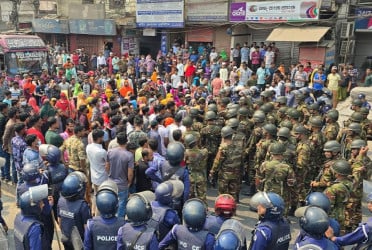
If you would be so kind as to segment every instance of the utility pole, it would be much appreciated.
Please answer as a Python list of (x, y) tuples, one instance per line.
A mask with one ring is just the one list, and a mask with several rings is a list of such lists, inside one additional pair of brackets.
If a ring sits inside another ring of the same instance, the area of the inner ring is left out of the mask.
[(33, 0), (32, 3), (34, 7), (34, 14), (35, 12), (34, 16), (36, 16), (33, 18), (37, 18), (39, 17), (40, 1), (41, 0)]
[(11, 22), (14, 26), (16, 31), (19, 31), (19, 15), (18, 11), (19, 9), (19, 5), (20, 5), (22, 0), (9, 0), (11, 1), (13, 5), (12, 7), (12, 11), (9, 17), (9, 18)]

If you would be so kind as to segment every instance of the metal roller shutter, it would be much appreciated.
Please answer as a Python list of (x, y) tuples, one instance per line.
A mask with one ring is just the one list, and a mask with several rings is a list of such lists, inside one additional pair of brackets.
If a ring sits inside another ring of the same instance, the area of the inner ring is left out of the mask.
[(367, 56), (371, 57), (372, 55), (372, 47), (371, 43), (372, 39), (372, 33), (368, 33), (366, 32), (364, 33), (357, 33), (355, 46), (354, 51), (355, 51), (354, 56), (354, 58), (355, 66), (360, 69), (362, 65), (366, 60)]

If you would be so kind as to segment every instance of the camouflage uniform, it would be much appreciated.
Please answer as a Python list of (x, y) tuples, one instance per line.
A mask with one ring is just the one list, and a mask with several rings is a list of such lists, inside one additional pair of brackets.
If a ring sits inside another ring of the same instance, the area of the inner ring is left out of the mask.
[(320, 167), (324, 161), (323, 147), (326, 141), (322, 133), (320, 131), (318, 132), (313, 132), (309, 137), (311, 149), (311, 158), (313, 159), (312, 164), (313, 165), (309, 173), (309, 178), (313, 181), (318, 174), (320, 170)]
[(267, 161), (263, 162), (261, 166), (258, 168), (256, 176), (256, 184), (259, 190), (267, 192), (273, 192), (278, 194), (282, 197), (285, 202), (286, 206), (286, 210), (285, 214), (287, 214), (290, 203), (290, 199), (288, 190), (290, 186), (293, 188), (296, 181), (296, 178), (292, 167), (283, 161), (276, 160)]
[(191, 134), (197, 139), (197, 145), (200, 145), (200, 140), (201, 136), (199, 132), (192, 130), (187, 129), (183, 134), (182, 137), (183, 142), (184, 140), (186, 135)]
[(286, 149), (285, 153), (283, 154), (284, 158), (283, 160), (291, 166), (295, 166), (294, 165), (296, 162), (296, 146), (289, 141), (286, 141), (278, 140), (278, 142), (284, 145)]
[(308, 122), (310, 115), (310, 113), (306, 104), (306, 103), (303, 102), (303, 101), (299, 103), (296, 109), (302, 113), (302, 120), (301, 120), (303, 124), (306, 124)]
[(218, 194), (229, 194), (233, 196), (238, 201), (241, 172), (241, 160), (242, 156), (241, 151), (238, 147), (231, 142), (227, 143), (223, 142), (219, 148), (211, 170), (214, 173), (218, 173)]
[(256, 146), (257, 144), (261, 139), (263, 132), (262, 127), (256, 126), (253, 130), (248, 140), (247, 141), (247, 146), (245, 151), (246, 155), (247, 162), (248, 162), (246, 166), (246, 174), (247, 172), (250, 179), (250, 185), (255, 185), (254, 175), (255, 176), (256, 175), (255, 162), (255, 158)]
[(319, 178), (315, 178), (315, 179), (318, 183), (318, 184), (314, 191), (316, 191), (323, 192), (327, 187), (331, 186), (331, 185), (335, 179), (335, 177), (331, 169), (332, 166), (336, 160), (342, 159), (340, 155), (337, 156), (337, 157), (330, 159), (325, 160), (323, 167), (320, 171), (319, 176)]
[[(295, 170), (298, 185), (297, 186), (296, 190), (293, 191), (298, 194), (298, 201), (302, 202), (305, 200), (307, 192), (306, 188), (309, 187), (310, 183), (312, 180), (310, 175), (312, 163), (311, 165), (311, 153), (310, 142), (307, 140), (303, 140), (305, 141), (300, 141), (297, 145), (296, 149), (297, 159)], [(294, 205), (294, 203), (291, 204)]]
[(201, 130), (204, 126), (202, 122), (200, 122), (195, 119), (192, 125), (191, 129), (194, 131), (200, 132)]
[(208, 155), (208, 150), (204, 148), (200, 149), (196, 147), (190, 149), (186, 149), (185, 154), (185, 161), (190, 173), (190, 198), (199, 198), (207, 202), (206, 197), (207, 186), (206, 167), (206, 162)]
[(337, 140), (336, 139), (339, 133), (340, 127), (338, 123), (336, 122), (334, 123), (326, 123), (326, 125), (323, 130), (323, 134), (327, 141), (333, 140)]
[(86, 169), (81, 166), (80, 161), (86, 160), (86, 155), (85, 146), (83, 142), (75, 135), (74, 135), (65, 140), (64, 142), (60, 149), (63, 153), (66, 149), (67, 150), (69, 162), (69, 168), (70, 168), (76, 171), (80, 171), (86, 173)]
[(362, 139), (359, 135), (353, 134), (355, 135), (350, 135), (344, 134), (346, 135), (343, 135), (339, 142), (341, 143), (342, 147), (342, 152), (341, 150), (342, 156), (346, 159), (350, 159), (351, 155), (351, 145), (352, 141), (358, 139)]
[(331, 186), (325, 189), (324, 193), (329, 199), (331, 203), (331, 207), (330, 218), (332, 218), (336, 219), (339, 223), (341, 227), (341, 232), (345, 233), (345, 206), (347, 203), (348, 199), (349, 199), (352, 188), (352, 182), (348, 179), (344, 179), (340, 180), (336, 180)]
[(208, 149), (207, 170), (208, 174), (212, 166), (218, 150), (218, 148), (221, 142), (221, 127), (214, 125), (208, 125), (202, 129), (200, 133), (201, 139), (201, 144), (203, 148), (207, 148)]
[(257, 170), (261, 164), (263, 162), (267, 159), (268, 151), (270, 145), (275, 142), (275, 140), (271, 138), (269, 139), (263, 138), (257, 143), (257, 147), (255, 157), (255, 168), (257, 172)]
[(345, 212), (345, 221), (346, 231), (350, 232), (356, 229), (362, 220), (362, 208), (363, 186), (363, 180), (368, 179), (368, 175), (367, 171), (371, 160), (366, 156), (357, 155), (358, 156), (349, 160), (352, 169), (353, 183), (352, 191), (346, 205)]

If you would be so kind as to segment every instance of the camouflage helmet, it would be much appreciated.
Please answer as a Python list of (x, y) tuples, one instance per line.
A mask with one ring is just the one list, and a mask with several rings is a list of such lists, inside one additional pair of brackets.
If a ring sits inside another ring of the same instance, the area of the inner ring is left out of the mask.
[(310, 118), (309, 122), (311, 126), (321, 128), (323, 125), (323, 121), (321, 117), (319, 116), (314, 116)]
[(238, 110), (234, 108), (230, 109), (229, 109), (226, 114), (226, 118), (229, 119), (235, 117), (237, 117), (238, 113)]
[(282, 114), (286, 114), (286, 113), (288, 109), (288, 107), (284, 106), (282, 108), (281, 106), (278, 110), (278, 112)]
[(326, 152), (340, 152), (341, 150), (341, 145), (338, 141), (334, 140), (329, 140), (331, 141), (327, 141), (324, 145), (323, 151)]
[(233, 134), (234, 132), (234, 131), (231, 127), (227, 126), (226, 126), (222, 128), (221, 131), (221, 137), (224, 138), (229, 136)]
[(270, 134), (271, 135), (275, 137), (277, 133), (277, 127), (273, 124), (267, 123), (269, 124), (265, 124), (263, 128), (263, 130)]
[(369, 111), (370, 112), (368, 108), (364, 107), (363, 106), (360, 110), (360, 112), (364, 115), (369, 115)]
[(306, 97), (305, 96), (303, 93), (299, 92), (300, 93), (295, 94), (295, 99), (298, 100), (302, 101), (305, 100)]
[(213, 103), (214, 104), (210, 104), (207, 106), (207, 110), (209, 111), (212, 111), (216, 113), (218, 112), (218, 110), (217, 105)]
[(338, 174), (345, 176), (350, 175), (352, 173), (350, 164), (345, 160), (344, 159), (340, 159), (340, 160), (335, 161), (333, 165), (332, 166), (333, 171)]
[(301, 112), (299, 110), (292, 108), (294, 109), (291, 109), (287, 111), (287, 116), (293, 119), (299, 119), (301, 116)]
[(355, 106), (362, 107), (363, 103), (363, 101), (361, 99), (357, 98), (352, 101), (352, 105)]
[(337, 121), (339, 117), (339, 113), (338, 110), (334, 109), (329, 110), (326, 114), (326, 117), (334, 121)]
[(215, 120), (217, 117), (216, 113), (213, 111), (207, 111), (205, 115), (205, 119), (206, 121)]
[(258, 110), (254, 112), (253, 117), (254, 122), (259, 123), (263, 123), (265, 121), (266, 117), (265, 113), (259, 110)]
[(265, 114), (266, 112), (266, 114), (271, 112), (274, 108), (274, 105), (271, 103), (267, 103), (263, 104), (260, 108), (260, 110), (262, 110)]
[(291, 136), (290, 129), (286, 127), (282, 127), (278, 130), (277, 135), (279, 137), (283, 137), (289, 139)]
[(262, 92), (261, 92), (260, 96), (267, 98), (272, 96), (272, 92), (267, 90)]
[(277, 103), (284, 104), (284, 105), (287, 104), (287, 97), (283, 96), (279, 96), (279, 98), (278, 96), (275, 102)]
[(308, 109), (311, 110), (315, 110), (319, 111), (320, 107), (318, 103), (314, 102), (316, 103), (313, 103), (309, 105), (308, 104)]
[(240, 105), (235, 103), (232, 103), (231, 107), (230, 108), (230, 109), (234, 109), (238, 110), (240, 107)]
[(250, 110), (246, 107), (241, 107), (238, 111), (239, 115), (241, 116), (248, 117), (250, 113)]
[(184, 141), (187, 147), (188, 147), (192, 146), (190, 145), (197, 142), (197, 138), (192, 134), (187, 134), (184, 139)]
[(276, 142), (277, 143), (272, 143), (269, 148), (269, 152), (273, 155), (281, 155), (286, 151), (285, 147), (282, 143)]
[(356, 122), (359, 123), (363, 121), (363, 116), (361, 112), (353, 112), (351, 115), (350, 119), (352, 122)]
[(232, 108), (233, 103), (228, 103), (228, 105), (226, 107), (228, 110)]
[(182, 124), (186, 127), (191, 127), (193, 123), (193, 120), (191, 116), (187, 116), (182, 120)]
[(296, 126), (293, 130), (294, 134), (308, 134), (309, 132), (308, 128), (307, 130), (303, 125), (300, 125)]
[(348, 126), (348, 130), (352, 131), (358, 134), (360, 134), (362, 131), (362, 126), (358, 123), (352, 122), (354, 123), (352, 123)]
[(219, 95), (226, 95), (227, 91), (223, 88), (222, 87), (219, 91)]
[(227, 122), (227, 126), (231, 127), (232, 129), (236, 129), (239, 125), (239, 120), (235, 118), (230, 118)]
[(351, 149), (361, 149), (363, 147), (367, 146), (367, 144), (364, 140), (360, 139), (355, 139), (357, 140), (353, 140), (351, 144)]
[(285, 127), (289, 129), (290, 130), (294, 129), (293, 128), (293, 124), (288, 120), (285, 120), (281, 122), (280, 125), (281, 128)]
[(191, 108), (190, 111), (190, 116), (193, 118), (197, 117), (199, 114), (199, 110), (196, 108)]

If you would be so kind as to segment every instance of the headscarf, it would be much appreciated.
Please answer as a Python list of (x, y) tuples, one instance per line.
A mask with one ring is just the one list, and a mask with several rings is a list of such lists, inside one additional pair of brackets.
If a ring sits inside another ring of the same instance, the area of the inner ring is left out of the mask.
[(35, 114), (39, 114), (40, 110), (39, 105), (38, 107), (37, 102), (35, 98), (36, 97), (31, 96), (28, 102), (28, 103), (32, 108)]
[(47, 118), (55, 116), (56, 112), (54, 108), (51, 105), (49, 99), (45, 99), (41, 108), (40, 113), (41, 118), (45, 118), (45, 117)]
[(80, 106), (83, 105), (87, 105), (87, 100), (85, 94), (82, 92), (78, 94), (77, 99), (77, 108), (78, 110)]

